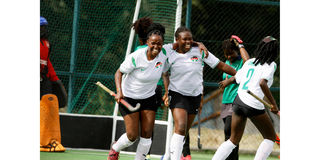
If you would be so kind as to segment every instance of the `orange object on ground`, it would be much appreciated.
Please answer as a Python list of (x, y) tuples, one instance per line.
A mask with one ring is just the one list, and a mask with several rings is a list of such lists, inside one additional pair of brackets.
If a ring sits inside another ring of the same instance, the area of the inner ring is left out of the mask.
[(61, 144), (60, 119), (59, 121), (59, 108), (58, 101), (57, 97), (53, 94), (47, 94), (42, 96), (40, 103), (40, 151), (53, 152), (61, 152), (65, 151), (65, 149)]

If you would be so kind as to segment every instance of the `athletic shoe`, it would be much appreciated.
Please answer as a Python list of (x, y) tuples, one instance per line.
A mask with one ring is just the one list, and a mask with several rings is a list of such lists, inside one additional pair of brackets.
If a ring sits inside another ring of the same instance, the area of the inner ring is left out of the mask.
[(188, 156), (184, 157), (184, 160), (191, 160), (191, 155), (186, 155)]
[(111, 151), (110, 149), (109, 154), (107, 160), (118, 160), (120, 156), (119, 157), (119, 152), (116, 152), (113, 148), (112, 150), (112, 145), (116, 142), (113, 142), (111, 146)]
[(191, 155), (187, 155), (185, 158), (182, 153), (181, 158), (180, 160), (191, 160)]

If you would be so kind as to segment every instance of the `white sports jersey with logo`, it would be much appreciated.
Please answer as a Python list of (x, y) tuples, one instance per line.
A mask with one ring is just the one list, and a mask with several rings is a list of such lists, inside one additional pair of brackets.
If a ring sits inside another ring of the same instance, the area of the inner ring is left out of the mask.
[(266, 63), (262, 65), (258, 64), (256, 67), (253, 63), (255, 59), (256, 58), (253, 58), (246, 61), (241, 69), (235, 74), (236, 82), (241, 85), (239, 85), (238, 92), (239, 98), (246, 104), (251, 107), (257, 109), (262, 110), (264, 109), (264, 105), (249, 94), (247, 92), (248, 89), (260, 98), (263, 99), (264, 95), (261, 88), (259, 84), (261, 79), (265, 79), (268, 81), (267, 84), (269, 88), (270, 88), (273, 82), (273, 78), (276, 67), (277, 66), (275, 62), (273, 62), (269, 65)]
[(216, 68), (215, 67), (220, 61), (219, 59), (209, 52), (209, 55), (206, 59), (204, 53), (200, 54), (199, 47), (192, 47), (192, 49), (185, 54), (181, 54), (175, 51), (168, 54), (168, 61), (170, 69), (170, 77), (169, 90), (174, 91), (186, 96), (197, 96), (202, 93), (203, 89), (203, 70), (204, 62), (212, 68)]
[(127, 56), (127, 57), (120, 67), (120, 71), (124, 74), (121, 85), (123, 94), (125, 97), (129, 97), (135, 99), (145, 99), (150, 97), (155, 94), (156, 85), (160, 78), (164, 69), (168, 68), (166, 63), (167, 57), (162, 50), (156, 58), (151, 61), (147, 60), (147, 51), (148, 47), (144, 48), (141, 48)]

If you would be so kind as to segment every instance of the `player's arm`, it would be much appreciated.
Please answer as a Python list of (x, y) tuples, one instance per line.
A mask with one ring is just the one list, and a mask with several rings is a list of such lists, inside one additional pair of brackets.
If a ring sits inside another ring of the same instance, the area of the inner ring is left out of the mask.
[(217, 66), (218, 69), (230, 75), (234, 76), (237, 72), (235, 69), (228, 65), (223, 62), (220, 61)]
[(117, 94), (116, 92), (115, 98), (118, 103), (121, 101), (119, 100), (123, 98), (123, 95), (121, 87), (122, 75), (124, 74), (119, 70), (121, 69), (118, 69), (115, 74), (115, 80), (116, 88)]
[(169, 79), (169, 75), (168, 70), (167, 72), (163, 72), (162, 74), (162, 78), (164, 86), (165, 92), (162, 98), (164, 102), (165, 105), (168, 106), (169, 106), (168, 95), (168, 91), (169, 81), (170, 83)]
[(222, 88), (223, 89), (229, 85), (235, 83), (235, 78), (233, 75), (232, 77), (228, 79), (227, 77), (225, 80), (219, 82), (219, 88)]
[(272, 106), (271, 111), (271, 112), (276, 113), (278, 112), (278, 108), (275, 100), (271, 93), (271, 92), (267, 84), (268, 81), (265, 79), (261, 79), (259, 83), (260, 86), (266, 98), (268, 99)]
[(243, 63), (245, 63), (249, 58), (250, 60), (250, 57), (245, 48), (244, 47), (243, 42), (238, 36), (234, 35), (232, 35), (230, 39), (233, 41), (233, 42), (239, 49), (242, 60), (243, 58)]

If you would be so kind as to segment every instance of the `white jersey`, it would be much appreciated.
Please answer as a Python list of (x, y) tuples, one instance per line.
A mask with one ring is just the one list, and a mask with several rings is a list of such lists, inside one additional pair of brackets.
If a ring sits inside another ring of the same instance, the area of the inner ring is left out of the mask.
[(249, 94), (247, 92), (248, 89), (260, 98), (263, 99), (264, 95), (261, 88), (259, 84), (261, 79), (263, 79), (267, 80), (267, 84), (269, 88), (270, 88), (273, 82), (273, 76), (277, 66), (275, 62), (273, 62), (269, 65), (266, 63), (262, 65), (258, 64), (256, 67), (253, 63), (255, 59), (256, 58), (253, 58), (246, 61), (241, 69), (235, 74), (236, 82), (241, 85), (239, 85), (238, 92), (239, 98), (246, 104), (251, 107), (257, 109), (262, 110), (264, 109), (264, 105)]
[(123, 94), (125, 97), (129, 97), (135, 99), (145, 99), (150, 97), (154, 95), (157, 83), (161, 76), (164, 69), (167, 68), (167, 62), (166, 64), (167, 57), (164, 52), (164, 49), (159, 53), (157, 57), (150, 61), (147, 58), (147, 54), (148, 46), (137, 50), (126, 57), (126, 58), (120, 67), (120, 72), (124, 73), (121, 85)]
[(209, 52), (209, 55), (206, 59), (204, 53), (200, 54), (199, 47), (192, 47), (191, 50), (184, 54), (181, 54), (175, 51), (168, 54), (168, 61), (170, 69), (170, 75), (169, 79), (170, 81), (169, 86), (169, 90), (174, 91), (186, 96), (197, 96), (202, 93), (203, 89), (203, 70), (204, 62), (212, 68), (216, 68), (215, 67), (220, 61), (219, 59)]

